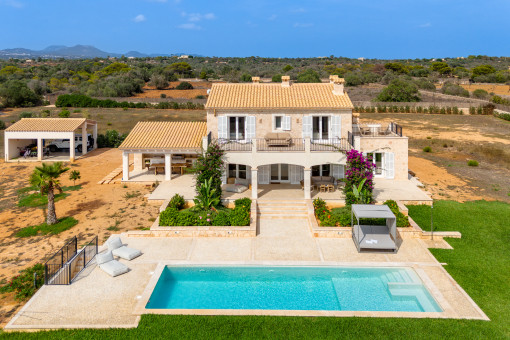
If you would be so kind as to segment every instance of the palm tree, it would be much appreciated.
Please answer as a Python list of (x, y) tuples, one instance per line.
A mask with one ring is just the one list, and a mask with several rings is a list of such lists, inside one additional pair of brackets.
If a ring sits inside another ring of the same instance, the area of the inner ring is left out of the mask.
[(69, 177), (70, 180), (73, 180), (73, 185), (75, 185), (75, 181), (81, 178), (80, 172), (78, 170), (74, 170), (70, 172)]
[(55, 189), (62, 193), (62, 189), (58, 179), (61, 174), (69, 170), (69, 168), (63, 166), (62, 162), (56, 162), (52, 164), (44, 163), (43, 162), (41, 167), (36, 167), (33, 172), (30, 178), (30, 184), (40, 189), (41, 195), (47, 194), (48, 202), (46, 224), (51, 225), (58, 223), (55, 210), (54, 193)]

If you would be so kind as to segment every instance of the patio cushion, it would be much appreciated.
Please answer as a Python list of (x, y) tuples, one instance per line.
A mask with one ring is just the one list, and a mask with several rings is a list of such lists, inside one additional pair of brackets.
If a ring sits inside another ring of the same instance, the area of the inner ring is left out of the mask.
[(241, 193), (247, 190), (248, 188), (248, 187), (243, 185), (237, 184), (228, 184), (224, 186), (224, 190), (227, 192)]
[(113, 277), (120, 275), (129, 271), (129, 268), (125, 265), (115, 260), (114, 260), (107, 262), (100, 265), (100, 269), (101, 269)]
[(248, 179), (236, 178), (234, 184), (241, 185), (248, 187), (249, 185), (249, 181)]
[(96, 261), (98, 265), (100, 265), (110, 261), (113, 261), (114, 259), (113, 255), (111, 251), (108, 251), (108, 252), (96, 255)]
[(122, 242), (120, 238), (121, 237), (112, 237), (107, 243), (109, 252), (110, 251), (112, 251), (123, 246)]
[(112, 254), (119, 257), (127, 260), (131, 260), (141, 255), (142, 254), (140, 250), (135, 249), (124, 246), (121, 247), (114, 250), (113, 250)]

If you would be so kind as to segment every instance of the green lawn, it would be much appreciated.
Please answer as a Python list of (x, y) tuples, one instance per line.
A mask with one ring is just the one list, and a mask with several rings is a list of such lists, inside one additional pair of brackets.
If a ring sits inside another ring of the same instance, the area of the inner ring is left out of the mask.
[[(48, 203), (47, 194), (41, 195), (40, 192), (35, 192), (31, 194), (26, 194), (29, 192), (38, 190), (34, 187), (26, 187), (18, 190), (18, 195), (19, 199), (18, 204), (19, 207), (40, 207), (45, 208)], [(55, 189), (55, 194), (54, 201), (57, 202), (63, 199), (69, 195), (68, 191), (76, 191), (81, 189), (81, 185), (75, 185), (73, 186), (66, 186), (62, 187), (62, 193), (58, 193)]]
[[(449, 320), (434, 319), (362, 318), (325, 318), (240, 316), (241, 317), (219, 316), (173, 316), (143, 315), (138, 329), (124, 330), (82, 330), (3, 334), (6, 338), (21, 339), (41, 338), (62, 339), (148, 339), (170, 338), (174, 339), (223, 338), (280, 338), (351, 339), (355, 338), (392, 339), (410, 338), (415, 339), (441, 339), (445, 338), (458, 339), (510, 339), (510, 205), (504, 203), (483, 201), (463, 203), (448, 201), (438, 201), (434, 207), (434, 217), (436, 230), (456, 230), (462, 232), (462, 239), (448, 239), (455, 250), (433, 250), (433, 254), (442, 262), (448, 262), (446, 268), (458, 282), (493, 321)], [(412, 206), (409, 210), (411, 216), (426, 230), (430, 225), (430, 206)]]

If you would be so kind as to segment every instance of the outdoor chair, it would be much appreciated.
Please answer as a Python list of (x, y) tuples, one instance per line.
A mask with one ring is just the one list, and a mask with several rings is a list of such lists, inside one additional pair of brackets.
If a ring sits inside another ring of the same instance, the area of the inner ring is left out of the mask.
[(108, 250), (108, 252), (101, 254), (96, 254), (96, 262), (100, 269), (101, 269), (108, 274), (113, 277), (123, 274), (129, 271), (129, 268), (125, 265), (114, 259), (112, 252)]
[(123, 244), (120, 238), (121, 237), (114, 237), (107, 242), (108, 250), (114, 255), (129, 261), (141, 255), (141, 251), (136, 249), (130, 248), (124, 245)]

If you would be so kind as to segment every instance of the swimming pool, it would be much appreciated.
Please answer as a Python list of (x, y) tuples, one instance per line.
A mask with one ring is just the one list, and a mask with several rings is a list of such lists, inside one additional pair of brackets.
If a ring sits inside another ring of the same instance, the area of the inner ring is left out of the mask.
[(414, 270), (406, 267), (378, 268), (324, 267), (254, 267), (250, 266), (240, 267), (197, 267), (165, 266), (145, 308), (150, 309), (200, 309), (231, 310), (311, 310), (334, 311), (391, 311), (414, 312), (441, 312), (442, 310), (424, 286)]

